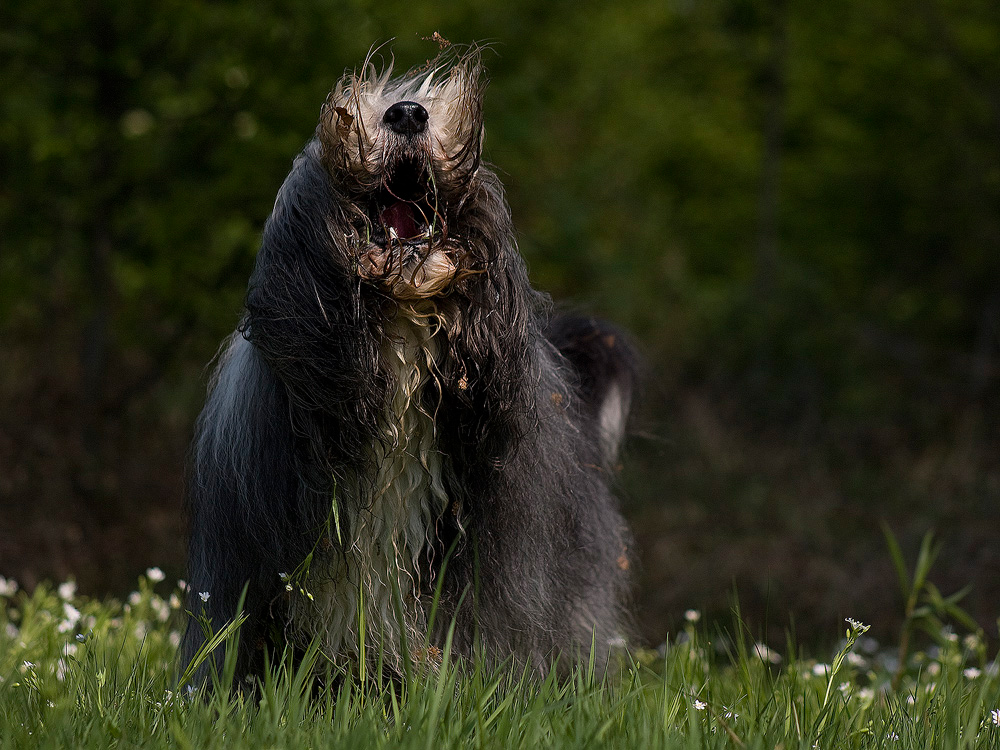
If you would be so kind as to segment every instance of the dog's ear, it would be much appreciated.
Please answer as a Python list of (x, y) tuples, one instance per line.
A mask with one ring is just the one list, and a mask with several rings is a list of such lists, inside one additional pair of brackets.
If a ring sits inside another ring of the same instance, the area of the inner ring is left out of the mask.
[(630, 415), (633, 398), (639, 382), (639, 358), (628, 336), (619, 329), (604, 321), (585, 316), (564, 314), (555, 316), (550, 322), (545, 335), (570, 364), (580, 402), (580, 409), (594, 431), (593, 437), (599, 442), (603, 464), (609, 467), (615, 464), (624, 438)]

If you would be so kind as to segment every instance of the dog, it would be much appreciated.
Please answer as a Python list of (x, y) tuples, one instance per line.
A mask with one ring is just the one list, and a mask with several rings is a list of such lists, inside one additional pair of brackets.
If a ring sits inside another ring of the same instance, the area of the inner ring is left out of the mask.
[[(484, 71), (479, 51), (451, 52), (397, 78), (370, 63), (340, 80), (322, 108), (319, 125), (278, 192), (250, 280), (243, 322), (222, 348), (192, 443), (188, 490), (190, 610), (217, 629), (242, 612), (236, 679), (259, 677), (270, 650), (315, 644), (331, 662), (346, 669), (364, 660), (402, 671), (406, 660), (433, 659), (449, 637), (455, 654), (499, 664), (508, 659), (541, 671), (591, 655), (600, 666), (629, 633), (630, 532), (610, 489), (637, 382), (637, 354), (622, 332), (601, 320), (554, 312), (549, 298), (530, 286), (501, 182), (483, 158)], [(192, 618), (182, 642), (181, 660), (191, 661), (205, 642), (204, 628)]]

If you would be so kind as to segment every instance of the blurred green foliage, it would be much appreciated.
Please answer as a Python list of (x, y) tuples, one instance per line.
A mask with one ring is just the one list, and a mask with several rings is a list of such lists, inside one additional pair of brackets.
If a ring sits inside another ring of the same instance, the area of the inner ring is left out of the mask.
[[(586, 300), (631, 326), (672, 369), (752, 371), (799, 409), (798, 390), (835, 410), (907, 409), (914, 385), (938, 384), (980, 395), (996, 383), (996, 320), (1000, 307), (1000, 55), (1000, 10), (987, 0), (796, 3), (783, 0), (459, 3), (437, 8), (405, 2), (162, 2), (151, 4), (27, 0), (6, 5), (0, 25), (0, 147), (2, 240), (0, 313), (8, 324), (48, 329), (54, 323), (109, 326), (103, 361), (119, 350), (218, 338), (234, 321), (260, 228), (291, 159), (311, 133), (320, 104), (339, 72), (360, 62), (373, 42), (405, 66), (433, 56), (436, 46), (418, 35), (490, 42), (489, 155), (505, 173), (526, 253), (538, 283), (560, 296)], [(763, 237), (762, 192), (773, 192), (777, 227)], [(766, 153), (765, 125), (775, 110), (780, 115), (777, 148)], [(767, 158), (779, 167), (773, 186), (761, 180)]]

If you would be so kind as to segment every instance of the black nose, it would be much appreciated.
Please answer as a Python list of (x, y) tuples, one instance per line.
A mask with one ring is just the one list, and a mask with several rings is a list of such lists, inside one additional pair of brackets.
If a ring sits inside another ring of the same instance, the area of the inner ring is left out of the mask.
[(418, 103), (410, 101), (401, 101), (387, 109), (383, 117), (383, 122), (398, 134), (408, 136), (416, 135), (425, 131), (429, 115), (426, 109)]

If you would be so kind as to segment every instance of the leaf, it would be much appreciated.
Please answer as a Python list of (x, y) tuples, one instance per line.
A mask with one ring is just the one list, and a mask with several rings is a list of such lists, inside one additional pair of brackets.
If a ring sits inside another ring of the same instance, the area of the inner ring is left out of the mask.
[(895, 536), (886, 522), (882, 520), (881, 524), (883, 532), (893, 565), (896, 573), (900, 588), (904, 601), (909, 598), (911, 590), (911, 584), (905, 559)]
[(918, 556), (913, 579), (913, 587), (912, 591), (919, 591), (924, 588), (925, 581), (941, 549), (941, 545), (933, 543), (933, 531), (928, 531), (923, 538)]

